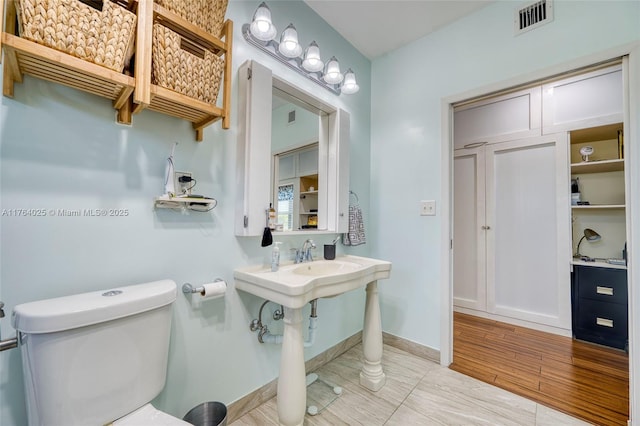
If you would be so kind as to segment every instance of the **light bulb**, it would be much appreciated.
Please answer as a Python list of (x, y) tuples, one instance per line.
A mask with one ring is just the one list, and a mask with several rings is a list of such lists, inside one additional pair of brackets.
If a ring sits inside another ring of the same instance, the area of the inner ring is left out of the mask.
[(256, 21), (257, 27), (260, 33), (267, 33), (269, 30), (270, 26), (269, 22), (268, 22), (264, 20), (258, 20), (260, 21)]

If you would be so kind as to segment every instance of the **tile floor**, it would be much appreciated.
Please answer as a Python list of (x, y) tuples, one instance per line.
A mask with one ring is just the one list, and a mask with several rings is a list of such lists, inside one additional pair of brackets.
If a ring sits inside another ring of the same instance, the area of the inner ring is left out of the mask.
[[(524, 398), (443, 367), (436, 363), (420, 358), (388, 345), (384, 346), (383, 367), (387, 377), (386, 385), (379, 392), (371, 392), (359, 385), (359, 373), (361, 366), (362, 347), (360, 343), (316, 371), (322, 381), (317, 384), (329, 383), (343, 388), (342, 394), (326, 408), (314, 416), (306, 414), (304, 425), (475, 425), (524, 425), (535, 426), (588, 425), (579, 420)], [(257, 425), (277, 425), (276, 401), (275, 397), (230, 424), (232, 426)], [(308, 396), (313, 393), (310, 386)]]

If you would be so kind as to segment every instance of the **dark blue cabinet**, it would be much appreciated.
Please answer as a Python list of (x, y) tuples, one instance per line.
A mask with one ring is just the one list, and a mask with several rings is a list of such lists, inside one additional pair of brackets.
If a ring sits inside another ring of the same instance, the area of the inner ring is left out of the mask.
[(624, 350), (628, 350), (628, 309), (627, 274), (625, 269), (616, 269), (603, 267), (575, 265), (572, 280), (572, 320), (573, 334), (575, 338)]

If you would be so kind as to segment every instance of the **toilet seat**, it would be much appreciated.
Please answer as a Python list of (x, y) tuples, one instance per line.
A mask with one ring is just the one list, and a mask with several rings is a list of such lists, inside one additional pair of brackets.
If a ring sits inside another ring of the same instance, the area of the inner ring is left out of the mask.
[(158, 410), (151, 404), (147, 404), (135, 411), (113, 422), (111, 426), (184, 426), (188, 425), (191, 426), (191, 424)]

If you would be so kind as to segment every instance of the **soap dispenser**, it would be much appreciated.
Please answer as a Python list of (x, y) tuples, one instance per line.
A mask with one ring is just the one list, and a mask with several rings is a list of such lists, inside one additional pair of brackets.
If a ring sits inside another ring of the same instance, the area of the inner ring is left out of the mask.
[(279, 246), (282, 242), (275, 242), (272, 250), (271, 265), (271, 271), (274, 272), (278, 271), (279, 267), (280, 257), (280, 250)]

